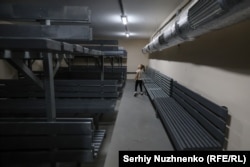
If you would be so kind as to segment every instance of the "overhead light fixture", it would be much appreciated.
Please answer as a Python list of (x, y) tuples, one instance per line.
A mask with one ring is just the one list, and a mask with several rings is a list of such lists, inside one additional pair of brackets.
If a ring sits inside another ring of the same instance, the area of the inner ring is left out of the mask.
[(122, 15), (121, 18), (123, 24), (126, 25), (127, 25), (128, 22), (127, 17), (128, 16)]
[(129, 32), (126, 32), (125, 34), (127, 38), (130, 36)]

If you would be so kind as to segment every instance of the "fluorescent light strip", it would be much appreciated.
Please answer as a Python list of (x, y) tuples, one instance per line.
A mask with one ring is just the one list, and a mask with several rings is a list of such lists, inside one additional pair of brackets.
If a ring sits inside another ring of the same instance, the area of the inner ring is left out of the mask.
[(122, 23), (125, 25), (127, 25), (128, 22), (127, 17), (128, 16), (121, 16)]
[(129, 32), (126, 32), (125, 34), (128, 39), (130, 35)]

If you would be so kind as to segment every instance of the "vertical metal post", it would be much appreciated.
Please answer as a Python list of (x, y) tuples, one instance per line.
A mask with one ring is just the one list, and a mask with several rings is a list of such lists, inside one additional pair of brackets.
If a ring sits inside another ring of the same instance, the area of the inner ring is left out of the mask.
[(104, 56), (102, 54), (101, 59), (101, 79), (103, 82), (104, 78)]
[(111, 63), (112, 71), (113, 73), (114, 65), (114, 57), (111, 57)]
[(44, 79), (45, 97), (46, 109), (47, 117), (48, 121), (55, 121), (56, 119), (56, 113), (55, 98), (54, 85), (54, 81), (53, 66), (52, 53), (47, 53), (47, 55), (44, 55), (43, 61), (44, 71), (45, 78)]
[(62, 62), (64, 55), (60, 55), (56, 54), (56, 62), (53, 72), (54, 76), (55, 76), (60, 67), (61, 62)]
[(32, 71), (32, 62), (29, 58), (29, 60), (27, 60), (27, 64), (28, 68)]

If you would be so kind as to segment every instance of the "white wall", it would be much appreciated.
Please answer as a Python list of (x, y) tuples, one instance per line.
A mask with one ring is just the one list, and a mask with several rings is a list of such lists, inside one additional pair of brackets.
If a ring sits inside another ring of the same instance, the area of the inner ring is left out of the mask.
[(229, 127), (229, 140), (227, 150), (249, 150), (250, 148), (250, 99), (250, 20), (218, 31), (212, 32), (201, 37), (192, 42), (188, 42), (165, 50), (161, 52), (157, 52), (151, 55), (150, 56), (149, 66), (160, 71), (176, 80), (182, 84), (220, 105), (228, 107), (229, 113), (231, 116), (231, 121)]

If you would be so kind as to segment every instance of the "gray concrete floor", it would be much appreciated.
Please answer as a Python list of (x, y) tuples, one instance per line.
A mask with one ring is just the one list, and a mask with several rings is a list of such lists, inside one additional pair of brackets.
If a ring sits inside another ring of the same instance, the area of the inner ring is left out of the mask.
[(134, 88), (134, 80), (127, 80), (126, 84), (122, 98), (118, 109), (118, 113), (114, 128), (113, 129), (111, 140), (108, 146), (107, 154), (105, 160), (104, 167), (118, 167), (118, 154), (120, 150), (126, 151), (127, 150), (152, 150), (156, 151), (159, 150), (163, 150), (167, 151), (174, 150), (167, 135), (160, 121), (156, 116), (155, 111), (147, 96), (143, 95), (139, 95), (136, 97), (133, 96)]

